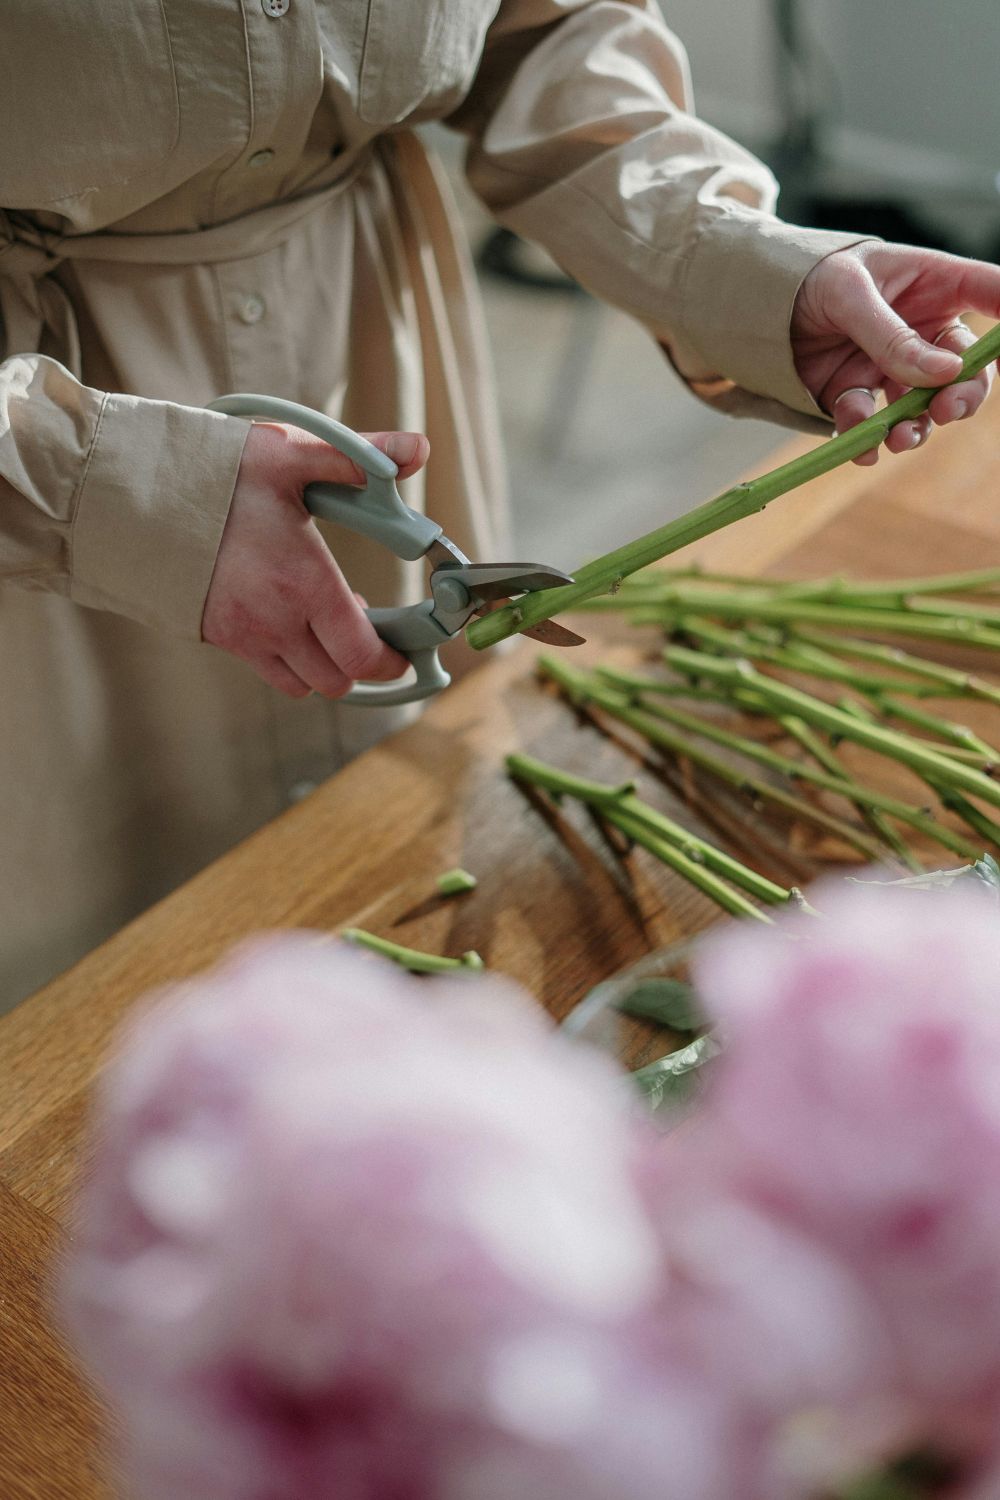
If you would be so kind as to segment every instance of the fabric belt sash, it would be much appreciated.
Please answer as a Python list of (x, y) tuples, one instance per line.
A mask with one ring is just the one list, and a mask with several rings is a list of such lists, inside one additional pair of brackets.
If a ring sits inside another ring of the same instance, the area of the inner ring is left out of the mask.
[[(45, 329), (56, 339), (64, 363), (78, 379), (81, 375), (81, 347), (75, 312), (67, 293), (51, 274), (66, 260), (139, 263), (151, 265), (203, 265), (234, 261), (262, 254), (287, 240), (300, 223), (343, 194), (371, 162), (377, 150), (370, 144), (352, 153), (344, 153), (342, 172), (322, 188), (289, 200), (267, 205), (229, 221), (197, 230), (146, 234), (103, 232), (67, 236), (41, 229), (22, 213), (0, 210), (0, 318), (6, 355), (39, 351)], [(386, 150), (386, 142), (380, 142), (378, 150)]]

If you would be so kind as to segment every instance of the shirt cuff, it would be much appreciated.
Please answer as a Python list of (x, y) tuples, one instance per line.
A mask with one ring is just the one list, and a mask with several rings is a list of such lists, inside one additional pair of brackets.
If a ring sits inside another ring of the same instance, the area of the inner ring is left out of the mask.
[(71, 597), (80, 604), (126, 615), (146, 625), (194, 640), (201, 640), (201, 620), (250, 422), (201, 409), (112, 393), (105, 398), (80, 486), (71, 541)]
[(831, 422), (799, 378), (793, 358), (790, 327), (795, 298), (806, 275), (826, 256), (868, 240), (870, 236), (810, 229), (789, 224), (769, 214), (734, 205), (710, 216), (688, 258), (679, 300), (681, 320), (670, 332), (655, 330), (679, 373), (700, 397), (727, 413), (780, 421), (783, 407), (785, 424), (819, 430)]

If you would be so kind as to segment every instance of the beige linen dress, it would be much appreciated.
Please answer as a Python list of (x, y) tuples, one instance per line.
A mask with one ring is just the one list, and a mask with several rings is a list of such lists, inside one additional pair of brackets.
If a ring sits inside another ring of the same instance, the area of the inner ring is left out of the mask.
[[(361, 429), (425, 429), (434, 449), (426, 474), (409, 481), (405, 494), (476, 557), (495, 554), (503, 490), (487, 364), (472, 278), (442, 179), (411, 127), (444, 118), (469, 136), (469, 180), (500, 221), (543, 244), (592, 291), (644, 320), (700, 394), (733, 411), (818, 417), (793, 368), (787, 332), (794, 292), (813, 263), (851, 238), (788, 228), (773, 217), (775, 183), (756, 160), (692, 116), (684, 51), (643, 0), (0, 0), (0, 882), (0, 1008), (37, 986), (386, 730), (390, 716), (278, 696), (241, 664), (200, 642), (201, 615), (248, 425), (198, 409), (227, 390), (265, 391), (322, 409)], [(379, 603), (419, 596), (423, 580), (368, 544), (331, 532), (330, 541), (353, 584)]]

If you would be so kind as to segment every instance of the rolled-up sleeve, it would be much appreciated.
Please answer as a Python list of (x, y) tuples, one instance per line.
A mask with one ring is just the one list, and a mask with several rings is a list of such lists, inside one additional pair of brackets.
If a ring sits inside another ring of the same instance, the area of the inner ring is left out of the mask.
[(199, 639), (203, 609), (249, 426), (245, 421), (194, 408), (97, 391), (79, 383), (61, 364), (43, 355), (23, 355), (0, 362), (0, 582), (62, 594), (83, 605), (120, 613), (168, 633)]
[(471, 138), (466, 172), (474, 190), (498, 221), (545, 248), (583, 287), (646, 323), (697, 395), (732, 414), (769, 418), (789, 425), (819, 427), (826, 420), (796, 373), (788, 330), (795, 297), (805, 275), (825, 256), (862, 238), (787, 225), (774, 215), (778, 187), (768, 169), (741, 147), (694, 116), (686, 55), (651, 0), (504, 0), (491, 27), (476, 82), (453, 122)]

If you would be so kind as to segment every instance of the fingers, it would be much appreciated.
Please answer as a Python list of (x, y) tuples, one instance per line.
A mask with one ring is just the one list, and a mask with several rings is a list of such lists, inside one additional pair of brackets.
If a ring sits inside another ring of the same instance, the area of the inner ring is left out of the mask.
[(955, 377), (961, 369), (958, 356), (949, 349), (933, 345), (900, 317), (882, 296), (872, 276), (863, 265), (854, 261), (838, 279), (832, 291), (833, 311), (842, 331), (864, 351), (888, 379), (907, 387), (940, 385)]
[[(311, 482), (347, 483), (363, 486), (367, 479), (361, 468), (329, 443), (293, 427), (281, 427), (274, 430), (283, 433), (286, 446), (286, 475), (289, 482), (300, 488)], [(397, 464), (399, 480), (408, 478), (426, 463), (430, 450), (429, 440), (421, 433), (390, 431), (363, 435)]]
[[(832, 412), (835, 423), (835, 430), (838, 435), (857, 425), (872, 415), (876, 408), (875, 394), (871, 389), (860, 387), (852, 387), (844, 391), (833, 401)], [(878, 449), (876, 447), (855, 457), (853, 461), (858, 466), (870, 466), (876, 463), (878, 458)]]
[(387, 454), (398, 466), (398, 479), (406, 479), (419, 470), (427, 461), (430, 451), (430, 444), (425, 434), (395, 431), (364, 434), (370, 442)]
[(307, 691), (314, 691), (327, 698), (337, 699), (349, 691), (352, 681), (337, 665), (310, 630), (304, 630), (297, 639), (284, 646), (283, 658), (284, 664), (297, 679), (307, 685)]
[(266, 683), (286, 696), (300, 700), (310, 695), (312, 689), (278, 656), (261, 656), (252, 658), (248, 657), (243, 658)]
[[(928, 411), (917, 418), (897, 423), (890, 432), (885, 443), (887, 450), (896, 454), (910, 451), (925, 442), (936, 425), (942, 425), (974, 415), (990, 391), (993, 377), (992, 369), (986, 369), (970, 379), (947, 387), (932, 398)], [(854, 387), (841, 392), (834, 402), (833, 409), (837, 432), (844, 432), (875, 412), (874, 392), (870, 389)], [(936, 347), (959, 355), (976, 341), (976, 336), (964, 323), (956, 320), (943, 329), (934, 341)], [(911, 387), (894, 380), (885, 380), (884, 385), (887, 402), (892, 404)], [(853, 461), (867, 467), (877, 461), (877, 450), (870, 450)]]
[[(353, 594), (302, 502), (302, 491), (309, 482), (361, 483), (365, 477), (344, 454), (306, 433), (281, 424), (254, 424), (248, 439), (203, 610), (202, 639), (248, 663), (268, 685), (296, 699), (314, 691), (332, 699), (343, 696), (355, 680), (392, 681), (403, 674), (410, 663), (379, 638), (360, 599)], [(422, 434), (376, 433), (378, 446), (399, 461), (399, 474), (413, 473), (425, 462), (430, 448)]]
[[(970, 379), (951, 386), (934, 396), (928, 409), (935, 424), (941, 425), (970, 416), (977, 411), (989, 392), (992, 381), (992, 369), (988, 368)], [(939, 334), (935, 342), (941, 346), (960, 353), (976, 342), (976, 335), (960, 321), (950, 325)]]
[(958, 258), (957, 268), (959, 284), (955, 300), (955, 307), (984, 314), (995, 319), (1000, 317), (1000, 266), (980, 261)]
[(396, 679), (407, 670), (409, 663), (405, 658), (381, 640), (338, 569), (331, 561), (331, 568), (318, 604), (311, 611), (309, 624), (316, 641), (345, 676), (352, 680), (383, 681)]
[(918, 418), (897, 423), (890, 431), (885, 443), (886, 448), (890, 453), (898, 454), (910, 451), (925, 442), (930, 435), (933, 425), (929, 415), (925, 413)]

